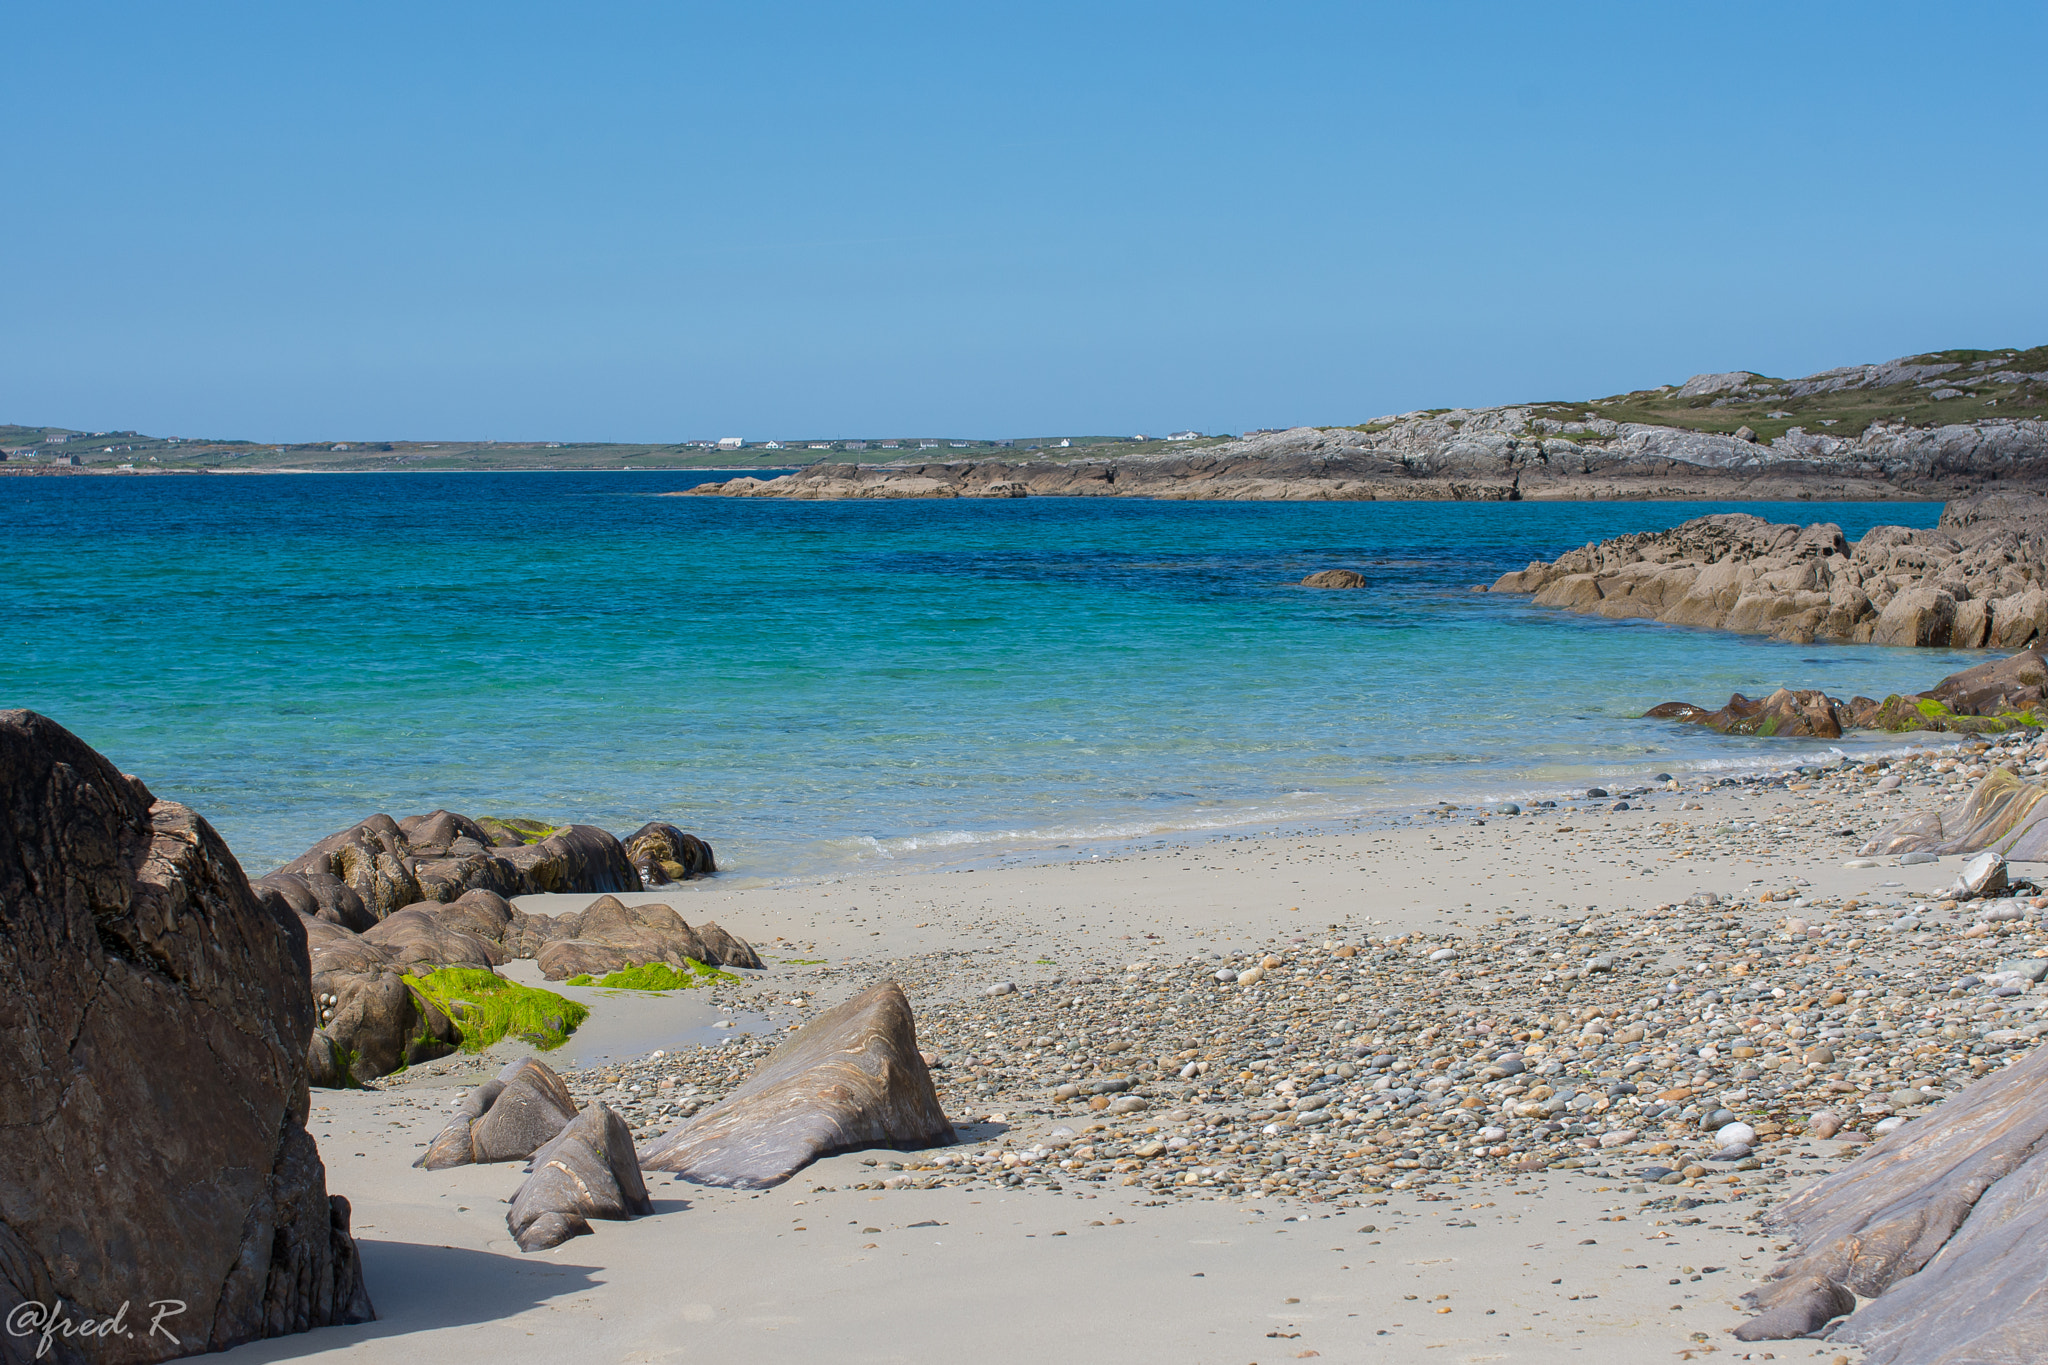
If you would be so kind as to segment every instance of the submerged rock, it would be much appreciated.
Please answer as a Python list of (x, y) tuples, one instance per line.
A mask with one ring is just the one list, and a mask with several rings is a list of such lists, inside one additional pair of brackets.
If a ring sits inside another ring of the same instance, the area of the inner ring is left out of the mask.
[[(374, 1316), (362, 1279), (346, 1201), (326, 1194), (324, 1169), (309, 1133), (304, 1041), (314, 1023), (302, 918), (258, 900), (235, 858), (204, 819), (183, 806), (160, 800), (58, 724), (29, 711), (0, 711), (0, 981), (0, 1121), (7, 1133), (7, 1176), (0, 1180), (0, 1312), (10, 1323), (22, 1303), (63, 1301), (72, 1320), (109, 1318), (127, 1300), (182, 1299), (174, 1341), (140, 1331), (94, 1343), (91, 1359), (154, 1361)], [(29, 1358), (24, 1339), (6, 1347), (7, 1359)]]
[(642, 1168), (675, 1172), (696, 1183), (751, 1188), (774, 1186), (822, 1155), (862, 1146), (926, 1147), (954, 1142), (954, 1130), (940, 1107), (927, 1066), (918, 1049), (911, 1007), (900, 985), (888, 981), (826, 1011), (787, 1040), (730, 1097), (674, 1129), (641, 1152)]
[(591, 1231), (588, 1219), (622, 1220), (653, 1213), (625, 1120), (601, 1102), (585, 1109), (533, 1156), (532, 1172), (512, 1199), (506, 1224), (524, 1252), (542, 1250)]
[(1363, 575), (1349, 569), (1331, 569), (1312, 573), (1300, 580), (1300, 586), (1323, 589), (1338, 589), (1342, 590), (1361, 589), (1367, 586), (1367, 580)]
[(527, 1159), (556, 1137), (575, 1117), (579, 1108), (557, 1074), (535, 1058), (523, 1058), (507, 1065), (497, 1076), (471, 1092), (415, 1165), (429, 1169)]

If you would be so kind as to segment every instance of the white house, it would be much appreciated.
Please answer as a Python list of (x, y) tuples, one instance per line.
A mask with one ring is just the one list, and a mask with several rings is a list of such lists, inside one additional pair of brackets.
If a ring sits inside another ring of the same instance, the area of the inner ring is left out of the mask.
[(736, 437), (719, 438), (716, 444), (719, 449), (741, 449), (744, 445), (744, 438)]
[(1175, 442), (1201, 439), (1202, 433), (1192, 430), (1171, 433), (1167, 439)]

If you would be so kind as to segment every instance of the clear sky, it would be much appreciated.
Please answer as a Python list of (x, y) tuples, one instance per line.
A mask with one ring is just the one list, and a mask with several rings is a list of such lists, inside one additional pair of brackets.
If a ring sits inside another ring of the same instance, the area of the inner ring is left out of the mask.
[(193, 436), (676, 440), (709, 436), (1113, 434), (1354, 422), (1408, 408), (1592, 396), (1734, 367), (1789, 374), (1935, 348), (2048, 342), (2047, 6), (2036, 4), (1020, 4), (188, 3), (0, 5), (7, 77), (0, 103), (0, 420)]

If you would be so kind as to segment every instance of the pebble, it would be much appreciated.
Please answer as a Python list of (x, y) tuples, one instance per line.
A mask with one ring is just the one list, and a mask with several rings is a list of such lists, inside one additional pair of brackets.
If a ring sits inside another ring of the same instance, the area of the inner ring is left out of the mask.
[[(1789, 877), (1778, 884), (1739, 883), (1738, 856), (1839, 848), (1844, 823), (1866, 835), (1972, 771), (1948, 754), (1736, 781), (1789, 804), (1717, 827), (1642, 822), (1598, 835), (1614, 852), (1692, 850), (1730, 873), (1677, 903), (1490, 917), (1476, 907), (1463, 927), (1424, 932), (1285, 937), (1250, 952), (1215, 953), (1153, 942), (1141, 963), (1092, 959), (1077, 945), (1058, 978), (973, 985), (956, 950), (814, 969), (820, 1002), (893, 978), (910, 992), (942, 1102), (970, 1140), (950, 1149), (876, 1156), (893, 1187), (996, 1184), (1081, 1192), (1100, 1186), (1140, 1186), (1155, 1198), (1265, 1198), (1351, 1204), (1395, 1190), (1445, 1191), (1467, 1181), (1541, 1169), (1714, 1187), (1717, 1194), (1767, 1202), (1791, 1169), (1794, 1138), (1837, 1139), (1836, 1161), (2033, 1046), (2048, 1030), (2048, 899), (2016, 889), (1990, 902), (1915, 901), (1892, 887), (1837, 899)], [(779, 1040), (769, 1032), (565, 1077), (579, 1100), (605, 1099), (644, 1136), (666, 1129), (736, 1085)], [(778, 993), (718, 986), (732, 1009)], [(2020, 754), (2025, 740), (1988, 751), (1989, 761)]]

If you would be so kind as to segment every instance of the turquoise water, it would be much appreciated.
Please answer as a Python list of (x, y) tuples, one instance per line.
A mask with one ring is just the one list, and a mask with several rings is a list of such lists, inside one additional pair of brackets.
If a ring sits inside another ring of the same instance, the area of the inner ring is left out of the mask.
[[(1164, 832), (1301, 824), (1445, 797), (1524, 797), (1687, 768), (1744, 765), (1858, 745), (1739, 740), (1631, 717), (1657, 702), (1817, 685), (1841, 695), (1917, 689), (1979, 655), (1804, 645), (1575, 617), (1468, 590), (1510, 568), (1610, 534), (1668, 526), (1715, 507), (1686, 504), (1249, 504), (1043, 499), (960, 502), (791, 503), (649, 496), (698, 479), (651, 474), (0, 479), (0, 704), (47, 712), (152, 786), (206, 814), (257, 873), (370, 811), (529, 814), (625, 829), (661, 817), (705, 834), (734, 870), (772, 877), (894, 862), (1089, 848)], [(1938, 504), (1744, 505), (1775, 520), (1838, 520), (1852, 538), (1878, 522), (1932, 525)], [(1308, 570), (1358, 567), (1375, 587), (1346, 594), (1289, 587)]]

